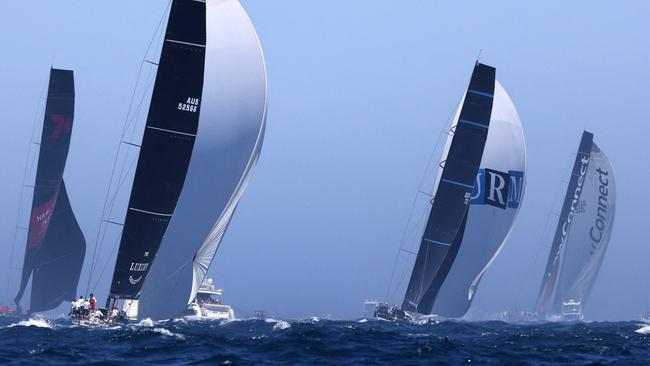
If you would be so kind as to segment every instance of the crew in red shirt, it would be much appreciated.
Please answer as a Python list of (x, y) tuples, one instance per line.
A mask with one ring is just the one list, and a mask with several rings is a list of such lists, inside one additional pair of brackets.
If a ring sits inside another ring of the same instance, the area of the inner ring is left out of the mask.
[(95, 298), (93, 294), (93, 293), (90, 294), (89, 305), (89, 309), (91, 312), (95, 310), (96, 299)]

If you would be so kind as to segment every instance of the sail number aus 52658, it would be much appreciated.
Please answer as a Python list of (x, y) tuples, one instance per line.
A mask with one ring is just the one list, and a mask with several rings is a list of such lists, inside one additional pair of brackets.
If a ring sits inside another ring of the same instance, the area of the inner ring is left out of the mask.
[(186, 111), (194, 113), (197, 112), (199, 103), (199, 98), (196, 98), (188, 97), (186, 102), (182, 102), (178, 103), (178, 110)]

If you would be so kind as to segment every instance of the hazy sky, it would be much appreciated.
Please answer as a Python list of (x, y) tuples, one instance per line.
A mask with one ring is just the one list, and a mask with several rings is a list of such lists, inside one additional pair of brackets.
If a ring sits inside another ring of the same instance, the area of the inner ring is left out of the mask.
[[(511, 96), (523, 121), (528, 153), (528, 179), (523, 205), (508, 243), (482, 281), (470, 314), (475, 317), (491, 316), (512, 306), (533, 307), (548, 252), (555, 217), (545, 226), (550, 213), (558, 208), (583, 128), (595, 132), (595, 140), (610, 157), (617, 175), (618, 199), (613, 236), (585, 315), (592, 319), (632, 318), (650, 310), (650, 248), (647, 237), (649, 200), (644, 193), (650, 177), (646, 158), (650, 118), (650, 22), (650, 3), (644, 0), (619, 2), (567, 1), (522, 2), (342, 0), (246, 0), (242, 1), (257, 28), (266, 57), (269, 80), (269, 110), (265, 141), (259, 165), (209, 273), (225, 291), (224, 299), (242, 316), (261, 308), (277, 316), (296, 317), (328, 314), (338, 318), (359, 317), (363, 298), (384, 298), (395, 255), (416, 191), (440, 130), (458, 103), (480, 49), (482, 62), (497, 67), (497, 76)], [(24, 168), (35, 119), (42, 120), (41, 92), (46, 85), (50, 66), (74, 69), (76, 86), (75, 126), (65, 176), (72, 205), (92, 252), (115, 154), (143, 56), (169, 0), (143, 1), (3, 1), (0, 7), (0, 107), (3, 112), (0, 157), (3, 178), (0, 187), (0, 249), (4, 268), (12, 244)], [(14, 297), (18, 272), (7, 297), (5, 270), (1, 268), (0, 303)], [(96, 292), (103, 300), (111, 277), (107, 272)], [(16, 242), (16, 256), (21, 263), (25, 240)], [(106, 249), (99, 264), (114, 265)]]

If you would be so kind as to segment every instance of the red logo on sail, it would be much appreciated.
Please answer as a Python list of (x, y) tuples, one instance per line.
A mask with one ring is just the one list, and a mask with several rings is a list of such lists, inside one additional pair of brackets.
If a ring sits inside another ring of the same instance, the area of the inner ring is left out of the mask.
[(49, 117), (51, 121), (55, 124), (54, 128), (49, 137), (51, 139), (58, 139), (61, 135), (63, 133), (72, 129), (72, 118), (68, 117), (68, 118), (60, 114), (50, 114)]
[(32, 213), (27, 242), (27, 248), (32, 248), (41, 244), (47, 232), (48, 227), (51, 220), (54, 209), (58, 196), (58, 191), (49, 201), (39, 206), (32, 209)]

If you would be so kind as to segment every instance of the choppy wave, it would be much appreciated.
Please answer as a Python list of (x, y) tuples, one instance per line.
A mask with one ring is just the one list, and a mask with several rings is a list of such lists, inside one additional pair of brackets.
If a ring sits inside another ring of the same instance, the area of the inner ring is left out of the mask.
[(643, 334), (650, 334), (650, 325), (643, 325), (643, 326), (635, 331), (636, 333)]
[(608, 323), (555, 323), (509, 324), (497, 321), (487, 322), (443, 322), (439, 324), (419, 325), (369, 321), (335, 321), (315, 318), (292, 321), (272, 318), (257, 320), (185, 322), (175, 320), (155, 322), (150, 319), (124, 326), (98, 328), (73, 326), (67, 321), (58, 319), (48, 321), (37, 319), (23, 320), (0, 318), (0, 364), (85, 365), (90, 363), (127, 364), (252, 364), (384, 364), (388, 365), (437, 364), (531, 364), (535, 365), (568, 364), (594, 365), (601, 364), (646, 365), (650, 357), (650, 326), (636, 322)]
[(21, 327), (27, 327), (46, 328), (50, 328), (51, 330), (52, 326), (51, 323), (44, 319), (34, 319), (30, 318), (30, 319), (20, 321), (17, 323), (13, 323), (7, 326), (8, 328), (20, 326)]
[(266, 318), (264, 322), (274, 324), (272, 330), (276, 331), (279, 330), (284, 330), (289, 328), (292, 326), (286, 321), (282, 320), (278, 320), (271, 318)]

